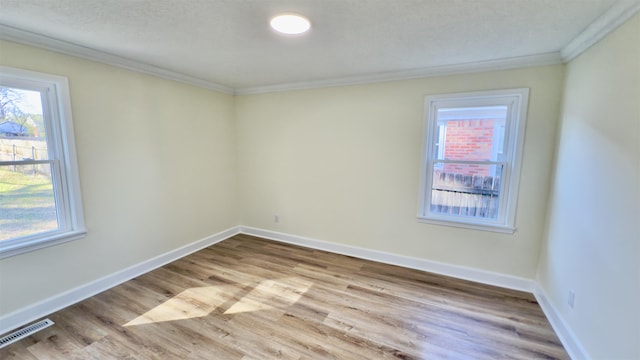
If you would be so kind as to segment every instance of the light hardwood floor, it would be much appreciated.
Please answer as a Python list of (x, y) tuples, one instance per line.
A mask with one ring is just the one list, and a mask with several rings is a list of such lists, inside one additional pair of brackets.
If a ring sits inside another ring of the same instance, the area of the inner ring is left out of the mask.
[(0, 359), (512, 359), (569, 359), (532, 294), (524, 293), (266, 240), (245, 235), (238, 235), (146, 274), (49, 316), (57, 324), (0, 351)]

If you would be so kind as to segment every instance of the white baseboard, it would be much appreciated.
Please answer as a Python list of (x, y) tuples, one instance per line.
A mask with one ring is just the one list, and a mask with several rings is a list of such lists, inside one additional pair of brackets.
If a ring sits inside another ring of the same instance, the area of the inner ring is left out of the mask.
[(589, 360), (591, 359), (586, 350), (570, 328), (563, 319), (561, 315), (557, 310), (550, 300), (543, 288), (536, 284), (533, 293), (556, 334), (562, 343), (565, 349), (572, 359)]
[(466, 267), (400, 255), (335, 243), (288, 234), (250, 227), (240, 226), (240, 233), (256, 236), (282, 242), (375, 261), (439, 274), (490, 285), (532, 293), (535, 297), (564, 347), (572, 359), (579, 360), (590, 360), (591, 358), (573, 332), (553, 305), (544, 291), (535, 280), (528, 279)]
[(572, 359), (590, 359), (584, 348), (553, 305), (544, 291), (534, 280), (466, 267), (363, 248), (330, 242), (284, 233), (244, 226), (236, 226), (231, 228), (119, 271), (0, 317), (0, 334), (6, 333), (120, 284), (192, 253), (241, 233), (301, 246), (414, 269), (420, 270), (491, 285), (533, 293), (562, 343)]
[(240, 226), (241, 233), (306, 247), (388, 264), (425, 271), (495, 286), (528, 292), (532, 293), (536, 284), (533, 280), (477, 269), (417, 258), (358, 247), (335, 243), (257, 228)]
[(3, 334), (83, 300), (157, 268), (240, 233), (240, 227), (236, 226), (186, 245), (140, 263), (80, 286), (0, 317), (0, 334)]

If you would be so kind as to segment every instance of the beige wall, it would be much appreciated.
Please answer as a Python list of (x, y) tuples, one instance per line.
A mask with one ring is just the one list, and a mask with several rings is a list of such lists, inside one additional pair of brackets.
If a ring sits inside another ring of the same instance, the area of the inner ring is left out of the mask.
[(61, 245), (0, 260), (0, 316), (190, 243), (238, 224), (236, 201), (236, 146), (233, 118), (234, 100), (232, 96), (124, 70), (101, 64), (9, 42), (0, 42), (0, 64), (36, 71), (65, 76), (69, 79), (85, 219), (88, 230), (86, 238)]
[[(640, 312), (638, 308), (640, 295), (640, 16), (636, 16), (568, 65), (557, 159), (546, 241), (541, 257), (538, 280), (590, 356), (595, 359), (640, 359)], [(575, 302), (573, 310), (567, 304), (568, 290), (575, 291)]]
[[(239, 224), (360, 247), (527, 278), (536, 278), (579, 341), (593, 358), (640, 358), (640, 314), (637, 310), (640, 284), (640, 14), (568, 65), (566, 73), (563, 65), (333, 88), (235, 97), (39, 49), (0, 41), (0, 64), (69, 77), (87, 234), (85, 239), (0, 260), (0, 317), (19, 309)], [(515, 234), (511, 235), (424, 224), (416, 222), (417, 200), (425, 95), (518, 87), (531, 88)], [(560, 128), (552, 195), (547, 205), (556, 131)], [(565, 305), (570, 288), (576, 293), (574, 310)], [(557, 119), (565, 97), (560, 127)], [(272, 222), (276, 213), (281, 223)]]
[[(236, 99), (241, 220), (243, 225), (288, 233), (348, 245), (528, 278), (535, 276), (544, 224), (551, 165), (564, 76), (564, 65), (516, 70), (281, 93), (241, 96)], [(417, 223), (416, 216), (425, 95), (518, 87), (531, 88), (520, 193), (516, 222), (517, 232), (512, 235)], [(279, 214), (280, 222), (274, 224), (273, 215)]]

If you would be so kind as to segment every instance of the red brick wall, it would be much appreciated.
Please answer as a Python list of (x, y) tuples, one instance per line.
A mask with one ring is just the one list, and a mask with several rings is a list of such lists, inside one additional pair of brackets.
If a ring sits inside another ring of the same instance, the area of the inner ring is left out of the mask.
[[(494, 125), (494, 120), (459, 120), (457, 121), (448, 121), (446, 127), (446, 134), (444, 158), (448, 160), (455, 160), (490, 161), (491, 159)], [(489, 168), (486, 166), (453, 164), (445, 164), (443, 171), (449, 173), (458, 173), (470, 175), (478, 175), (485, 176), (489, 175)]]

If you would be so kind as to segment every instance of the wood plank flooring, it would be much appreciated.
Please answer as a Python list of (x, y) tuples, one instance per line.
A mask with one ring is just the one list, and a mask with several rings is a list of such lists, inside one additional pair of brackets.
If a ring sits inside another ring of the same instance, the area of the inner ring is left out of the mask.
[(0, 351), (0, 359), (430, 359), (565, 359), (569, 358), (532, 295), (423, 272), (280, 243), (244, 235), (238, 235), (125, 283), (49, 316), (57, 324)]

